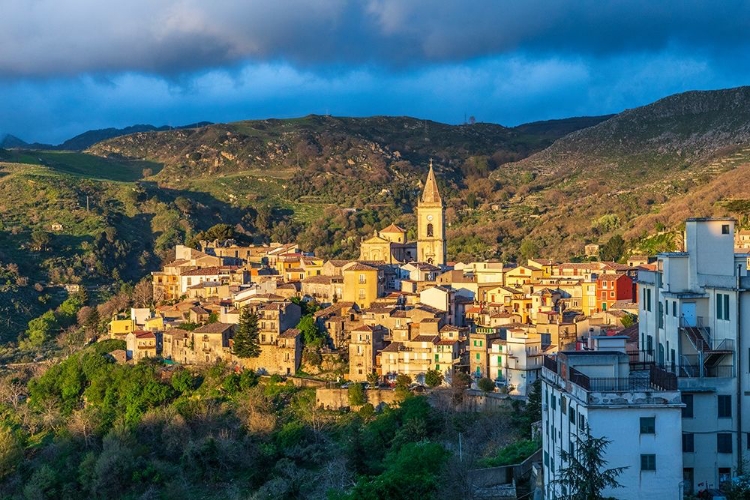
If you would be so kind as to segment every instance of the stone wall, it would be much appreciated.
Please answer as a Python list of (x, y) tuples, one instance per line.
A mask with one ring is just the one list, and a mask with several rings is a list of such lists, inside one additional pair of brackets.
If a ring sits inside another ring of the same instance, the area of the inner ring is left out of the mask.
[[(349, 407), (348, 393), (348, 389), (342, 388), (329, 389), (327, 388), (318, 388), (316, 391), (316, 404), (325, 408), (334, 410)], [(367, 402), (376, 407), (382, 403), (393, 405), (397, 404), (395, 391), (390, 389), (370, 389), (365, 391)]]

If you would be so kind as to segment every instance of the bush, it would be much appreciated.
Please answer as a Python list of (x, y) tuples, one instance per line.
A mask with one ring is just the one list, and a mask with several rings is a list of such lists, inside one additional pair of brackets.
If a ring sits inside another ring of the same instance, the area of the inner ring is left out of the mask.
[(486, 393), (494, 392), (495, 388), (495, 383), (490, 378), (484, 377), (478, 381), (477, 385), (479, 389)]
[(436, 387), (442, 384), (443, 380), (443, 375), (439, 371), (435, 370), (428, 370), (425, 375), (425, 384), (430, 387)]
[(366, 397), (363, 384), (359, 383), (351, 383), (348, 389), (348, 398), (350, 406), (363, 406), (366, 402)]
[(479, 461), (480, 465), (487, 467), (495, 467), (519, 464), (534, 453), (541, 445), (540, 441), (522, 440), (511, 444), (503, 448), (493, 457), (486, 458)]

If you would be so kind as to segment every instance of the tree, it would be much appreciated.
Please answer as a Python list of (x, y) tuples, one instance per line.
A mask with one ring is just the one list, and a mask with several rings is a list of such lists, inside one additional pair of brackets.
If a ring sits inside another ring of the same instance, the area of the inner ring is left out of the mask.
[(366, 402), (366, 397), (363, 384), (359, 383), (351, 383), (348, 388), (348, 399), (350, 406), (363, 406)]
[(575, 436), (574, 447), (574, 454), (561, 449), (561, 456), (564, 462), (569, 462), (567, 466), (560, 469), (559, 478), (553, 482), (566, 489), (567, 494), (560, 497), (572, 500), (595, 500), (604, 498), (601, 492), (607, 488), (617, 488), (622, 487), (616, 479), (628, 467), (621, 467), (605, 469), (608, 463), (604, 458), (605, 449), (612, 442), (604, 437), (596, 438), (590, 435), (590, 430), (587, 425), (585, 436), (581, 434)]
[(637, 316), (630, 314), (625, 314), (620, 320), (622, 325), (626, 328), (630, 327), (631, 326), (637, 322)]
[(433, 388), (439, 386), (443, 381), (443, 375), (437, 370), (431, 370), (426, 371), (425, 378), (425, 384), (428, 386)]
[(614, 235), (603, 246), (600, 251), (600, 256), (603, 261), (616, 261), (621, 258), (625, 251), (625, 242), (621, 235)]
[(234, 337), (234, 354), (241, 358), (259, 357), (261, 351), (258, 339), (258, 316), (247, 307), (242, 309), (237, 331)]
[(483, 377), (478, 381), (477, 385), (479, 389), (486, 393), (493, 392), (495, 389), (495, 385), (492, 379), (487, 377)]
[(467, 374), (462, 372), (458, 372), (453, 375), (452, 380), (452, 396), (453, 404), (457, 405), (463, 402), (463, 397), (466, 390), (471, 384), (471, 377)]
[(301, 332), (305, 345), (308, 346), (320, 347), (324, 344), (325, 335), (321, 333), (316, 323), (312, 314), (307, 314), (301, 318), (296, 328)]
[(396, 379), (395, 390), (397, 398), (402, 401), (406, 399), (410, 394), (409, 390), (409, 386), (412, 382), (411, 376), (404, 374), (399, 374)]
[(46, 250), (49, 245), (51, 241), (50, 235), (45, 231), (40, 229), (35, 229), (31, 234), (31, 241), (33, 250), (41, 251)]
[(153, 301), (153, 286), (152, 282), (149, 278), (145, 278), (133, 287), (132, 299), (134, 307), (139, 308), (149, 307)]
[(29, 321), (27, 330), (23, 335), (24, 344), (28, 347), (31, 348), (39, 347), (51, 337), (53, 333), (58, 327), (56, 319), (52, 311), (48, 311), (40, 316)]
[(379, 377), (376, 371), (374, 370), (367, 375), (367, 380), (370, 385), (374, 387), (377, 387), (379, 383)]

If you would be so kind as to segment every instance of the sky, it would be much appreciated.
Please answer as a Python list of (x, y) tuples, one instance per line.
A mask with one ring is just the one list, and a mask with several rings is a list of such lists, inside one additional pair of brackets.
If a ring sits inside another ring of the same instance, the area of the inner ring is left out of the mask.
[(615, 113), (682, 91), (720, 89), (750, 84), (750, 1), (493, 0), (120, 0), (0, 0), (0, 136), (10, 133), (24, 140), (57, 144), (86, 130), (144, 124), (177, 126), (202, 121), (220, 122), (324, 114), (338, 116), (407, 115), (451, 124), (463, 123), (469, 118), (509, 126), (540, 120)]

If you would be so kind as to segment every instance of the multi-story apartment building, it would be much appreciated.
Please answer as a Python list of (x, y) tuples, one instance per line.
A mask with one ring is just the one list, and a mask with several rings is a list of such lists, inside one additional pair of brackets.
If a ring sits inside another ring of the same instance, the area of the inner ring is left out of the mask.
[(603, 490), (603, 496), (621, 499), (682, 499), (681, 415), (683, 407), (675, 376), (650, 364), (649, 370), (636, 370), (625, 350), (626, 337), (597, 337), (594, 350), (559, 352), (555, 358), (545, 357), (542, 372), (543, 477), (545, 498), (552, 499), (570, 494), (558, 481), (570, 461), (564, 459), (562, 451), (575, 455), (578, 439), (585, 441), (588, 437), (605, 438), (610, 441), (604, 452), (607, 468), (626, 467), (617, 479), (622, 488)]
[(750, 415), (750, 373), (747, 354), (750, 347), (750, 281), (747, 270), (747, 255), (734, 253), (734, 219), (687, 219), (685, 233), (685, 252), (659, 254), (654, 271), (642, 270), (638, 273), (639, 299), (639, 345), (642, 359), (652, 360), (677, 376), (684, 405), (682, 422), (685, 492), (695, 491), (698, 484), (718, 486), (728, 480), (747, 454), (750, 443), (750, 419), (742, 415)]
[(542, 366), (542, 357), (541, 336), (530, 328), (513, 328), (508, 330), (506, 338), (505, 375), (508, 386), (512, 387), (511, 394), (527, 396), (532, 384), (537, 380)]
[(363, 381), (367, 380), (368, 375), (377, 371), (376, 357), (378, 352), (384, 348), (384, 338), (387, 330), (381, 326), (362, 325), (353, 329), (351, 333), (351, 337), (348, 345), (349, 349), (349, 380), (354, 381)]

